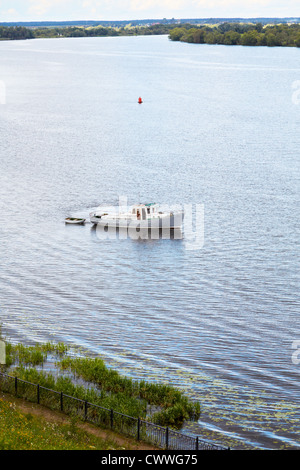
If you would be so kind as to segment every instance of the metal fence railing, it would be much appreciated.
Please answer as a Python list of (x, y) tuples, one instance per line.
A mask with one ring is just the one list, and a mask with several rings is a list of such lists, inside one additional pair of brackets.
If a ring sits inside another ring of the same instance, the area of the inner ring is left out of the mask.
[(163, 427), (140, 418), (136, 418), (123, 414), (112, 409), (108, 409), (81, 399), (73, 397), (58, 391), (46, 388), (38, 384), (31, 383), (13, 376), (0, 372), (0, 390), (35, 403), (43, 405), (51, 409), (61, 411), (102, 427), (110, 429), (125, 435), (148, 443), (162, 449), (171, 450), (225, 450), (229, 448), (205, 441), (197, 436), (190, 436), (171, 429), (168, 427)]

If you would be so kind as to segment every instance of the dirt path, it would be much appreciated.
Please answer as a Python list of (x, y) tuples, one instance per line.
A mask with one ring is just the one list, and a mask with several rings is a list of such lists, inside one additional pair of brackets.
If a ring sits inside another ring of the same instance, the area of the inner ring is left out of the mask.
[[(71, 422), (70, 418), (65, 414), (61, 412), (51, 410), (41, 405), (35, 404), (22, 399), (17, 398), (2, 392), (0, 394), (0, 398), (14, 404), (22, 413), (30, 413), (33, 415), (43, 418), (49, 422), (52, 422), (66, 424), (70, 424)], [(75, 425), (79, 428), (102, 439), (110, 439), (116, 442), (120, 446), (127, 450), (157, 450), (157, 448), (136, 440), (128, 438), (109, 430), (105, 430), (91, 424), (78, 421)]]

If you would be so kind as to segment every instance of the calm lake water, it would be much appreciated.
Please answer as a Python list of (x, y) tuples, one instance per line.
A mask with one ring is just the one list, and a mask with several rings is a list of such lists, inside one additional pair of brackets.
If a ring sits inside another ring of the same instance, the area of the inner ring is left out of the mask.
[[(300, 80), (300, 51), (295, 48), (262, 48), (198, 45), (170, 42), (166, 36), (60, 39), (0, 42), (0, 80), (6, 91), (6, 104), (0, 104), (0, 179), (1, 235), (0, 318), (5, 336), (13, 342), (61, 341), (81, 347), (90, 354), (98, 354), (121, 372), (133, 378), (166, 381), (184, 389), (188, 395), (203, 404), (200, 422), (186, 424), (183, 430), (234, 448), (300, 448), (300, 401), (299, 386), (300, 366), (295, 359), (294, 341), (299, 341), (299, 190), (300, 106), (295, 99), (294, 81)], [(86, 216), (97, 205), (118, 205), (119, 196), (127, 197), (129, 203), (154, 201), (163, 204), (204, 204), (204, 246), (190, 251), (184, 239), (134, 240), (130, 238), (101, 239), (91, 225), (65, 226), (65, 216)], [(140, 95), (144, 104), (136, 103)]]

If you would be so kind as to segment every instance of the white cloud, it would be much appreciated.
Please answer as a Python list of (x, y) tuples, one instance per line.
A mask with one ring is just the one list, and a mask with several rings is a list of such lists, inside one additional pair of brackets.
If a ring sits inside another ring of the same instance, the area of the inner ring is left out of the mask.
[(35, 16), (46, 16), (51, 10), (54, 11), (59, 11), (60, 7), (70, 3), (71, 6), (71, 0), (29, 0), (29, 6), (28, 10), (29, 14), (33, 14)]

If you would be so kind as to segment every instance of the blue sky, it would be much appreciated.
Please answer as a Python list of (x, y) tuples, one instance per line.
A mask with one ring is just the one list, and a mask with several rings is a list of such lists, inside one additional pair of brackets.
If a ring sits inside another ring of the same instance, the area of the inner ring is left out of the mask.
[(300, 17), (300, 0), (0, 0), (0, 22), (10, 21), (81, 20), (122, 20), (156, 18), (194, 18), (217, 17), (284, 17), (295, 16)]

